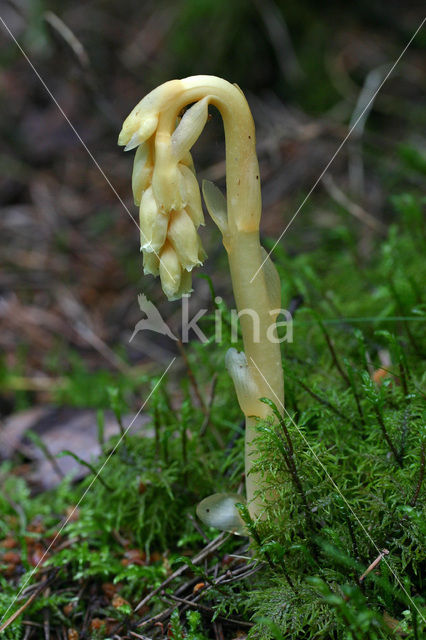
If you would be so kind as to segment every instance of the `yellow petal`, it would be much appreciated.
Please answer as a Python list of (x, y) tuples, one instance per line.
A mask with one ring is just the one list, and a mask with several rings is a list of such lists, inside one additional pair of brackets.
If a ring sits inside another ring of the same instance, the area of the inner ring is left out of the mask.
[(143, 191), (148, 188), (151, 182), (153, 169), (152, 154), (151, 144), (147, 142), (139, 146), (136, 152), (134, 160), (132, 178), (132, 188), (135, 205), (139, 207)]
[(143, 270), (145, 275), (150, 274), (155, 276), (159, 276), (159, 269), (160, 263), (158, 254), (152, 252), (148, 253), (143, 251)]
[(176, 253), (170, 243), (166, 242), (160, 254), (160, 264), (159, 269), (162, 288), (169, 300), (175, 299), (181, 283), (181, 265)]
[(195, 169), (193, 159), (191, 153), (188, 151), (181, 159), (178, 164), (182, 164), (186, 166), (195, 174)]
[(167, 215), (159, 211), (156, 201), (154, 197), (152, 187), (148, 187), (143, 193), (140, 205), (140, 220), (141, 242), (141, 248), (146, 252), (158, 252), (163, 245), (166, 239), (169, 219)]
[(118, 145), (127, 145), (125, 150), (129, 150), (144, 142), (153, 134), (157, 127), (159, 114), (161, 110), (167, 106), (182, 90), (182, 83), (178, 80), (172, 80), (161, 85), (152, 91), (139, 102), (124, 121), (118, 140)]
[(181, 282), (178, 290), (172, 299), (179, 299), (184, 295), (188, 295), (193, 292), (192, 283), (192, 276), (190, 272), (184, 270), (181, 274)]
[(199, 246), (197, 235), (194, 225), (190, 217), (184, 210), (172, 212), (170, 219), (170, 223), (168, 231), (168, 239), (175, 250), (177, 254), (183, 269), (191, 271), (194, 266), (201, 264), (198, 256)]
[(207, 96), (197, 102), (185, 112), (179, 124), (173, 133), (171, 138), (173, 155), (178, 162), (192, 147), (200, 135), (206, 123), (208, 116), (208, 106), (209, 96)]
[(155, 144), (155, 164), (152, 179), (152, 183), (154, 194), (160, 210), (168, 213), (173, 210), (178, 210), (182, 208), (183, 204), (182, 191), (183, 193), (183, 178), (177, 167), (177, 162), (172, 158), (171, 149), (170, 134), (163, 131), (157, 133)]
[(197, 179), (191, 169), (180, 163), (178, 167), (183, 179), (183, 187), (185, 204), (185, 208), (192, 220), (196, 229), (201, 225), (205, 224), (202, 207), (200, 191)]
[(152, 115), (141, 121), (133, 117), (129, 116), (124, 123), (118, 139), (118, 145), (125, 145), (125, 151), (128, 151), (138, 146), (150, 138), (156, 130), (158, 123), (158, 115)]
[(197, 233), (198, 249), (198, 258), (200, 262), (200, 264), (204, 264), (203, 263), (207, 257), (207, 254), (204, 249), (202, 243), (201, 239)]

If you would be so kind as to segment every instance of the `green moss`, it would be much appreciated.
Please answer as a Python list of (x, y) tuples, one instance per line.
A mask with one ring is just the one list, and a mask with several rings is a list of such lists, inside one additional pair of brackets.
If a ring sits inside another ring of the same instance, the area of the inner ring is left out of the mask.
[[(312, 252), (291, 257), (279, 246), (275, 251), (275, 261), (282, 277), (284, 298), (287, 303), (303, 295), (304, 302), (294, 315), (294, 341), (285, 345), (286, 409), (275, 407), (282, 424), (259, 423), (257, 469), (267, 473), (274, 499), (269, 503), (266, 520), (253, 531), (253, 549), (263, 567), (250, 579), (211, 589), (204, 601), (220, 616), (237, 616), (254, 622), (249, 638), (367, 638), (373, 640), (390, 636), (389, 617), (399, 621), (408, 638), (419, 639), (424, 628), (424, 488), (420, 482), (424, 460), (424, 326), (426, 303), (421, 285), (425, 281), (424, 236), (419, 224), (420, 199), (405, 193), (392, 199), (399, 218), (369, 260), (359, 260), (355, 236), (340, 228), (325, 232)], [(207, 432), (202, 433), (203, 413), (194, 403), (186, 380), (171, 402), (169, 383), (145, 376), (137, 381), (145, 396), (152, 392), (149, 404), (154, 437), (131, 435), (105, 443), (102, 457), (94, 464), (104, 482), (93, 482), (93, 472), (78, 486), (65, 481), (52, 493), (31, 497), (24, 481), (13, 474), (9, 463), (0, 472), (8, 476), (0, 492), (1, 538), (16, 536), (21, 544), (23, 576), (1, 577), (0, 616), (31, 574), (28, 535), (30, 524), (41, 517), (43, 532), (30, 534), (46, 541), (64, 520), (66, 509), (79, 503), (79, 517), (61, 533), (60, 542), (75, 541), (50, 555), (49, 564), (60, 569), (60, 589), (37, 601), (26, 610), (26, 619), (42, 622), (42, 609), (48, 607), (52, 624), (64, 624), (63, 603), (75, 598), (79, 581), (119, 583), (121, 595), (134, 605), (146, 591), (160, 584), (184, 553), (189, 558), (205, 543), (188, 518), (199, 500), (213, 492), (237, 490), (243, 469), (240, 415), (223, 363), (224, 351), (230, 344), (229, 312), (221, 302), (224, 319), (223, 344), (192, 344), (187, 354), (201, 381), (207, 381), (218, 371), (217, 390)], [(92, 379), (99, 392), (91, 401), (84, 393), (87, 375), (77, 366), (63, 398), (71, 395), (100, 408), (112, 407), (119, 420), (127, 405), (126, 394), (136, 388), (133, 380), (99, 373)], [(186, 621), (173, 613), (171, 637), (204, 638), (200, 617), (192, 612)], [(125, 620), (129, 610), (100, 605), (94, 614)], [(380, 386), (371, 375), (381, 367), (380, 356), (385, 349), (392, 360)], [(65, 625), (76, 625), (87, 604), (82, 598)], [(128, 548), (148, 556), (140, 563), (126, 563)], [(389, 552), (361, 582), (360, 577), (384, 548)], [(8, 638), (22, 637), (20, 621), (8, 628)], [(160, 596), (152, 599), (151, 615), (166, 607)], [(214, 332), (214, 314), (202, 321), (207, 334)], [(222, 551), (234, 550), (240, 542), (231, 539)]]

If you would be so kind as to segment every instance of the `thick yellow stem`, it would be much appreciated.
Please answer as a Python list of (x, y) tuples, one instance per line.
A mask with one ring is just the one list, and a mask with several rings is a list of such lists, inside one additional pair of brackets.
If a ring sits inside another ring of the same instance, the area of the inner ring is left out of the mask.
[(177, 117), (183, 107), (205, 98), (219, 110), (224, 124), (226, 147), (227, 221), (221, 226), (224, 244), (228, 255), (236, 305), (240, 320), (250, 383), (238, 390), (240, 405), (246, 417), (246, 490), (251, 516), (255, 518), (261, 515), (264, 504), (262, 493), (265, 484), (257, 475), (250, 473), (256, 451), (254, 443), (256, 421), (253, 416), (264, 418), (270, 415), (270, 409), (258, 400), (265, 395), (280, 405), (284, 398), (282, 363), (279, 343), (273, 341), (271, 327), (275, 322), (281, 297), (277, 291), (277, 275), (270, 262), (263, 263), (265, 256), (259, 241), (259, 227), (261, 212), (260, 177), (255, 145), (255, 131), (253, 119), (245, 97), (237, 86), (215, 76), (193, 76), (182, 80), (174, 80), (164, 84), (142, 100), (126, 121), (123, 140), (133, 136), (128, 146), (146, 138), (153, 126), (138, 129), (138, 118), (142, 112), (154, 122), (158, 118), (155, 139), (155, 163), (153, 180), (154, 188), (161, 196), (162, 205), (167, 212), (178, 206), (174, 201), (178, 199), (176, 157), (173, 153), (173, 134)]
[(252, 439), (256, 437), (256, 421), (253, 416), (265, 418), (271, 414), (268, 406), (258, 400), (262, 397), (268, 397), (279, 405), (284, 399), (283, 374), (280, 347), (278, 343), (271, 341), (271, 327), (275, 322), (277, 306), (271, 304), (264, 268), (260, 270), (256, 278), (250, 283), (253, 274), (260, 268), (263, 259), (257, 230), (249, 233), (239, 231), (235, 234), (227, 248), (234, 293), (242, 332), (245, 353), (251, 377), (255, 382), (256, 396), (248, 399), (242, 408), (246, 416), (245, 453), (246, 493), (252, 518), (260, 515), (264, 501), (264, 495), (255, 496), (256, 492), (264, 492), (262, 480), (258, 474), (250, 473), (253, 462), (256, 458), (256, 447)]
[[(242, 332), (245, 353), (250, 374), (255, 384), (255, 394), (240, 404), (246, 416), (245, 455), (246, 491), (250, 514), (255, 518), (261, 514), (264, 505), (263, 484), (258, 474), (250, 473), (257, 449), (253, 443), (256, 434), (256, 421), (253, 416), (264, 418), (270, 415), (270, 409), (260, 401), (260, 397), (269, 397), (279, 405), (284, 399), (283, 377), (280, 346), (271, 340), (268, 330), (275, 321), (277, 305), (268, 292), (267, 271), (260, 268), (264, 259), (259, 240), (259, 228), (261, 209), (260, 177), (255, 145), (255, 131), (253, 119), (245, 97), (239, 88), (221, 79), (208, 76), (194, 76), (181, 81), (180, 91), (167, 109), (160, 114), (158, 130), (167, 136), (172, 132), (177, 115), (184, 106), (208, 96), (209, 102), (219, 109), (224, 124), (226, 148), (226, 172), (228, 229), (223, 238), (229, 261), (234, 294)], [(261, 269), (252, 282), (252, 276)]]

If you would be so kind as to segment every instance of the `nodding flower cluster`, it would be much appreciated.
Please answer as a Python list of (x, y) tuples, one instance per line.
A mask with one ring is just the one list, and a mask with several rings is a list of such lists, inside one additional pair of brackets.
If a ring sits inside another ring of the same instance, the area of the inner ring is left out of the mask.
[(202, 131), (208, 118), (208, 97), (200, 99), (179, 118), (170, 103), (170, 93), (167, 89), (170, 83), (166, 83), (143, 98), (126, 119), (119, 137), (119, 144), (125, 145), (125, 151), (137, 147), (134, 161), (132, 184), (134, 200), (140, 212), (141, 249), (145, 274), (160, 275), (163, 290), (170, 301), (192, 291), (192, 268), (201, 264), (206, 257), (197, 230), (204, 222), (200, 191), (195, 172), (190, 150)]

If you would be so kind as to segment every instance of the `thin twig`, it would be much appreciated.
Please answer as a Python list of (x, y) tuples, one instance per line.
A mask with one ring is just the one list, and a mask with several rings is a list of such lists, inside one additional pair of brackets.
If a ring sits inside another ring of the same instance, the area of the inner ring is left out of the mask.
[(217, 578), (217, 582), (212, 586), (216, 586), (216, 584), (228, 584), (240, 580), (244, 580), (258, 572), (261, 568), (263, 564), (256, 563), (256, 566), (250, 565), (244, 568), (246, 570), (240, 574), (237, 574), (236, 571), (232, 573), (232, 575), (228, 577), (227, 574), (228, 572), (221, 577)]
[(381, 561), (384, 557), (385, 556), (389, 554), (389, 552), (387, 549), (383, 549), (379, 555), (369, 566), (359, 579), (360, 584), (364, 579)]
[[(214, 588), (218, 589), (221, 585), (245, 579), (250, 576), (261, 568), (262, 563), (253, 562), (249, 565), (237, 568), (232, 572), (229, 568), (220, 576), (214, 580), (206, 576), (205, 580), (209, 583), (206, 588), (196, 594), (193, 600), (188, 602), (195, 602), (206, 592)], [(142, 621), (136, 624), (136, 628), (147, 628), (159, 623), (168, 618), (175, 607), (171, 607), (160, 613), (152, 617)], [(175, 593), (174, 597), (178, 598), (178, 594), (185, 592), (189, 586), (194, 585), (194, 577), (189, 581), (179, 587)], [(164, 588), (173, 576), (171, 576), (156, 590), (161, 592), (160, 596), (162, 599), (170, 597), (164, 593)], [(191, 562), (201, 561), (200, 554), (205, 552), (206, 548)], [(219, 565), (217, 563), (211, 570), (214, 574)], [(188, 566), (183, 566), (178, 571), (186, 569)], [(210, 546), (210, 551), (215, 551)], [(195, 578), (196, 583), (200, 578)], [(148, 597), (153, 595), (151, 592)]]
[(273, 0), (254, 0), (255, 5), (264, 24), (269, 37), (270, 42), (275, 52), (276, 61), (279, 67), (284, 80), (291, 83), (299, 81), (305, 76), (297, 57), (291, 39), (288, 27), (284, 20), (283, 14)]
[(26, 626), (25, 631), (25, 632), (23, 640), (29, 640), (31, 634), (33, 630), (32, 629), (30, 626)]
[(25, 513), (21, 506), (12, 499), (5, 490), (3, 486), (0, 489), (0, 494), (11, 507), (15, 511), (19, 518), (21, 529), (23, 532), (26, 528), (26, 524), (27, 522)]
[(183, 359), (184, 360), (190, 382), (204, 415), (207, 415), (207, 408), (205, 403), (202, 397), (194, 374), (190, 364), (185, 349), (181, 340), (178, 340), (177, 343), (178, 348)]
[(374, 406), (375, 412), (384, 437), (390, 448), (394, 456), (396, 461), (401, 469), (403, 466), (403, 461), (391, 439), (388, 432), (382, 416), (378, 407)]
[(399, 362), (399, 369), (400, 377), (404, 393), (404, 395), (407, 399), (408, 393), (408, 388), (406, 371), (401, 358)]
[(158, 622), (160, 622), (168, 618), (174, 610), (176, 606), (172, 606), (147, 620), (140, 622), (136, 625), (137, 628), (154, 626)]
[(343, 414), (340, 410), (327, 400), (318, 395), (298, 378), (291, 376), (296, 382), (298, 384), (314, 398), (319, 402), (325, 406), (326, 406), (338, 416), (349, 423), (355, 428), (358, 426), (349, 418)]
[(397, 290), (394, 280), (391, 277), (388, 282), (389, 287), (396, 302), (401, 318), (401, 320), (404, 326), (409, 340), (414, 350), (417, 355), (423, 358), (426, 353), (420, 348), (415, 339), (405, 315), (404, 305)]
[(399, 454), (402, 460), (405, 454), (406, 438), (408, 430), (408, 423), (410, 415), (410, 408), (406, 407), (403, 418), (402, 423), (401, 434), (401, 438), (399, 450)]
[(206, 413), (202, 424), (200, 428), (199, 435), (203, 436), (205, 433), (209, 424), (210, 419), (215, 395), (215, 392), (218, 376), (216, 371), (213, 376), (210, 391), (207, 407), (207, 413)]
[(424, 477), (425, 471), (425, 443), (423, 442), (421, 446), (420, 467), (419, 472), (419, 476), (416, 488), (412, 499), (409, 506), (413, 507), (415, 506), (420, 493), (421, 488)]
[(347, 386), (351, 389), (354, 396), (357, 408), (359, 414), (363, 424), (365, 424), (365, 420), (360, 401), (355, 385), (344, 370), (340, 362), (330, 336), (325, 327), (321, 319), (318, 316), (317, 319), (318, 323), (322, 331), (331, 355), (334, 364), (341, 376)]
[(60, 569), (55, 569), (51, 577), (46, 579), (34, 593), (29, 597), (27, 601), (4, 622), (0, 627), (0, 634), (4, 631), (22, 614), (41, 593), (55, 580), (58, 573)]
[(353, 192), (362, 198), (364, 191), (364, 170), (362, 150), (362, 136), (363, 138), (366, 123), (372, 109), (380, 87), (385, 77), (389, 70), (389, 66), (385, 64), (372, 69), (367, 75), (358, 97), (349, 123), (349, 127), (352, 131), (352, 137), (348, 145), (349, 163), (349, 181)]
[(188, 518), (195, 529), (199, 534), (199, 535), (203, 537), (204, 541), (208, 543), (210, 541), (209, 540), (202, 528), (201, 528), (196, 520), (193, 515), (189, 513)]
[(131, 367), (119, 356), (88, 326), (79, 319), (77, 319), (73, 324), (73, 328), (80, 338), (89, 344), (111, 364), (123, 374), (128, 375), (131, 373)]
[(65, 476), (65, 474), (59, 465), (55, 457), (51, 452), (48, 446), (43, 440), (34, 430), (28, 429), (26, 433), (27, 438), (30, 439), (34, 446), (38, 448), (46, 458), (51, 465), (55, 472), (61, 481)]
[[(50, 615), (49, 610), (46, 606), (43, 610), (43, 622), (44, 636), (45, 640), (50, 640)], [(50, 593), (49, 587), (46, 591), (46, 597), (48, 597)]]
[(215, 635), (216, 640), (225, 640), (223, 632), (223, 628), (221, 623), (215, 620), (213, 622), (213, 628)]
[(136, 638), (143, 640), (152, 640), (147, 636), (145, 636), (137, 633), (133, 631), (129, 631), (129, 635)]
[(88, 55), (82, 43), (77, 38), (71, 30), (56, 14), (51, 11), (46, 11), (44, 14), (45, 21), (58, 33), (71, 49), (83, 69), (88, 70), (90, 66)]
[(383, 235), (387, 234), (387, 227), (356, 203), (352, 202), (342, 190), (337, 186), (332, 177), (328, 173), (322, 177), (322, 182), (327, 192), (329, 193), (330, 197), (338, 203), (352, 215), (375, 231)]
[[(142, 599), (134, 609), (135, 613), (144, 606), (156, 595), (175, 579), (183, 573), (189, 568), (188, 565), (182, 565), (162, 582), (158, 587), (153, 590)], [(231, 535), (223, 532), (216, 538), (212, 541), (193, 558), (192, 564), (197, 564), (203, 560), (209, 555), (218, 549)]]
[(314, 529), (314, 525), (312, 520), (310, 507), (299, 476), (294, 455), (294, 449), (291, 437), (286, 425), (284, 417), (280, 415), (280, 424), (286, 437), (288, 448), (288, 452), (283, 445), (282, 452), (288, 473), (289, 472), (296, 490), (300, 495), (306, 511), (306, 518), (311, 529)]
[[(171, 594), (164, 595), (164, 597), (186, 605), (190, 607), (196, 608), (206, 612), (212, 615), (215, 613), (214, 609), (205, 605), (200, 604), (200, 603), (178, 597)], [(229, 623), (247, 627), (247, 628), (251, 628), (254, 624), (242, 620), (231, 618), (227, 618), (223, 616), (218, 615), (216, 619), (220, 619)]]
[(348, 515), (345, 510), (345, 512), (344, 516), (348, 527), (349, 533), (351, 539), (354, 557), (356, 558), (358, 562), (360, 559), (358, 546), (354, 530), (352, 524)]
[(341, 365), (336, 353), (334, 346), (330, 337), (320, 317), (315, 314), (317, 321), (326, 341), (328, 347), (334, 364), (347, 386), (350, 387), (350, 382), (349, 378)]

